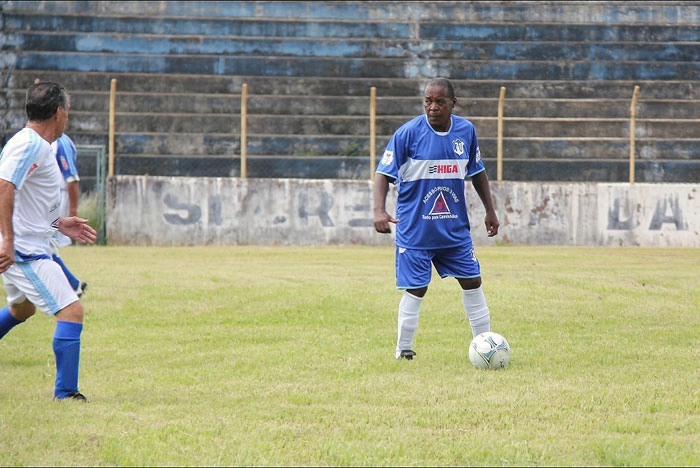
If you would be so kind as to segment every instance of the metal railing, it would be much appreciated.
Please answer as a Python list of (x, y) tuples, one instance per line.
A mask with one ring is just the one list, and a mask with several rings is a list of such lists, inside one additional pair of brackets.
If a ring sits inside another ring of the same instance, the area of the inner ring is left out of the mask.
[[(581, 165), (588, 165), (587, 170), (591, 172), (604, 172), (605, 163), (617, 171), (617, 181), (623, 181), (623, 177), (631, 184), (635, 183), (638, 163), (636, 156), (636, 111), (640, 87), (635, 85), (629, 105), (628, 136), (569, 138), (560, 138), (563, 143), (574, 145), (566, 141), (589, 141), (608, 142), (615, 147), (615, 155), (625, 145), (629, 145), (629, 160), (613, 155), (610, 159), (576, 160), (562, 158), (552, 162), (562, 167), (569, 163), (571, 173), (580, 172)], [(527, 160), (504, 156), (504, 141), (508, 142), (511, 149), (519, 141), (526, 140), (537, 141), (537, 136), (523, 137), (504, 137), (506, 130), (513, 127), (518, 123), (555, 123), (562, 120), (587, 122), (592, 121), (614, 121), (618, 124), (625, 121), (619, 118), (612, 119), (600, 118), (564, 119), (541, 117), (504, 117), (504, 106), (506, 99), (506, 88), (501, 86), (498, 101), (496, 148), (496, 181), (504, 181), (504, 169), (508, 168), (512, 174), (520, 164), (538, 162), (534, 157)], [(376, 162), (377, 120), (377, 91), (375, 87), (370, 87), (368, 114), (368, 134), (357, 138), (363, 141), (369, 140), (369, 152), (367, 169), (357, 170), (357, 166), (362, 167), (367, 156), (347, 156), (345, 160), (355, 159), (355, 174), (368, 174), (371, 180), (374, 176)], [(245, 82), (242, 86), (240, 109), (240, 159), (234, 154), (230, 159), (219, 157), (218, 162), (237, 160), (235, 164), (240, 164), (239, 177), (244, 178), (249, 177), (248, 128), (248, 86)], [(112, 176), (114, 172), (116, 85), (116, 79), (112, 79), (110, 93), (109, 126), (109, 151), (108, 176)], [(643, 161), (639, 162), (640, 167), (663, 166), (664, 160), (655, 161), (651, 158), (645, 156)], [(679, 158), (681, 164), (700, 166), (700, 161), (695, 161), (694, 157), (683, 156)], [(267, 158), (278, 164), (285, 161), (283, 157)], [(314, 156), (303, 157), (306, 164), (313, 164)], [(266, 157), (254, 157), (254, 162), (259, 166)], [(540, 140), (561, 140), (558, 138), (539, 138)], [(289, 163), (291, 167), (294, 156), (289, 154)], [(628, 174), (624, 174), (624, 164), (628, 166)], [(339, 156), (337, 165), (344, 164)], [(576, 180), (572, 177), (560, 180)], [(571, 102), (575, 105), (576, 100), (572, 98)], [(694, 167), (693, 173), (700, 171)], [(582, 177), (588, 181), (593, 178)], [(481, 117), (486, 120), (494, 118)], [(210, 164), (218, 164), (215, 160)], [(647, 119), (647, 124), (653, 120)]]

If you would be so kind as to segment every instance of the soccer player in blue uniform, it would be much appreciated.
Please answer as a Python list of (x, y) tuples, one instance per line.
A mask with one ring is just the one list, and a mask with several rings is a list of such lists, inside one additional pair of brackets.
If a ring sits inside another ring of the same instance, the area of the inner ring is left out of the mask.
[[(63, 177), (63, 181), (61, 191), (62, 196), (61, 207), (61, 216), (65, 217), (78, 215), (78, 205), (80, 193), (79, 182), (80, 181), (77, 165), (77, 151), (75, 145), (70, 137), (64, 133), (54, 142), (51, 145), (56, 154), (56, 160)], [(71, 239), (57, 231), (52, 239), (53, 258), (61, 267), (71, 285), (80, 298), (87, 289), (87, 283), (79, 280), (68, 268), (64, 263), (59, 255), (59, 248), (66, 246), (71, 245)]]
[(52, 258), (51, 238), (56, 231), (83, 243), (94, 243), (97, 233), (85, 220), (75, 216), (67, 217), (60, 216), (62, 176), (50, 145), (64, 132), (68, 119), (70, 96), (58, 83), (47, 82), (31, 85), (26, 94), (27, 125), (9, 140), (0, 154), (0, 270), (7, 297), (7, 305), (0, 310), (0, 340), (16, 326), (33, 316), (37, 309), (57, 319), (53, 340), (53, 348), (56, 364), (54, 398), (87, 401), (78, 388), (78, 372), (84, 312), (76, 293), (67, 280), (60, 267)]
[[(499, 221), (493, 205), (489, 184), (481, 157), (475, 128), (471, 122), (452, 113), (457, 100), (452, 82), (444, 78), (435, 78), (426, 85), (424, 96), (425, 113), (403, 124), (393, 135), (376, 170), (374, 186), (374, 227), (378, 233), (391, 233), (390, 224), (396, 224), (396, 286), (404, 292), (398, 308), (398, 335), (395, 358), (411, 360), (416, 354), (413, 350), (414, 337), (418, 326), (420, 307), (430, 284), (432, 265), (443, 279), (450, 276), (456, 278), (462, 289), (462, 303), (470, 324), (473, 337), (490, 329), (490, 314), (481, 286), (480, 266), (474, 252), (465, 197), (465, 178), (470, 179), (486, 210), (485, 223), (488, 237), (497, 236)], [(386, 212), (386, 199), (390, 183), (397, 184), (396, 219)]]

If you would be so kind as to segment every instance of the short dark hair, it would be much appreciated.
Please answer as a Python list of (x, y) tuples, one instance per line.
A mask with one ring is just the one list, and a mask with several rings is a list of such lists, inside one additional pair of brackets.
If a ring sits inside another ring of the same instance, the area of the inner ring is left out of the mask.
[(425, 88), (436, 86), (437, 87), (441, 87), (446, 89), (449, 99), (455, 99), (455, 90), (453, 85), (451, 81), (446, 78), (438, 77), (430, 80), (427, 84)]
[(70, 97), (66, 91), (59, 83), (53, 82), (40, 82), (30, 86), (27, 91), (25, 109), (29, 121), (45, 121), (49, 119), (56, 113), (58, 108), (62, 107), (67, 110), (70, 103)]

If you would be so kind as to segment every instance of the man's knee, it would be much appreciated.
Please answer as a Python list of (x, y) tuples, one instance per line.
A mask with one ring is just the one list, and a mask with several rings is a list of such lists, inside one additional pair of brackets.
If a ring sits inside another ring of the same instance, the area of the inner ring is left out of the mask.
[(22, 302), (13, 304), (8, 307), (9, 312), (14, 318), (20, 321), (24, 321), (28, 319), (35, 314), (36, 309), (34, 305), (29, 300), (25, 300)]
[(82, 306), (79, 300), (77, 300), (59, 311), (55, 316), (58, 320), (63, 321), (69, 322), (82, 323), (84, 314)]
[(468, 290), (475, 289), (481, 286), (481, 277), (477, 277), (473, 278), (458, 278), (458, 282), (463, 290)]
[(411, 294), (415, 296), (420, 298), (424, 297), (427, 292), (428, 288), (429, 287), (425, 286), (420, 288), (414, 289), (407, 289), (406, 291)]

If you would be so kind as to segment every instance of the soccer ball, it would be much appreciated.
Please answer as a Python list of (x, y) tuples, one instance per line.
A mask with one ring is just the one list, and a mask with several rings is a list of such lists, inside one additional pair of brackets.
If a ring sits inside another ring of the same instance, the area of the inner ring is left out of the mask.
[(501, 369), (506, 367), (510, 360), (510, 346), (506, 339), (498, 333), (492, 332), (484, 332), (474, 337), (469, 346), (469, 358), (471, 363), (478, 369)]

